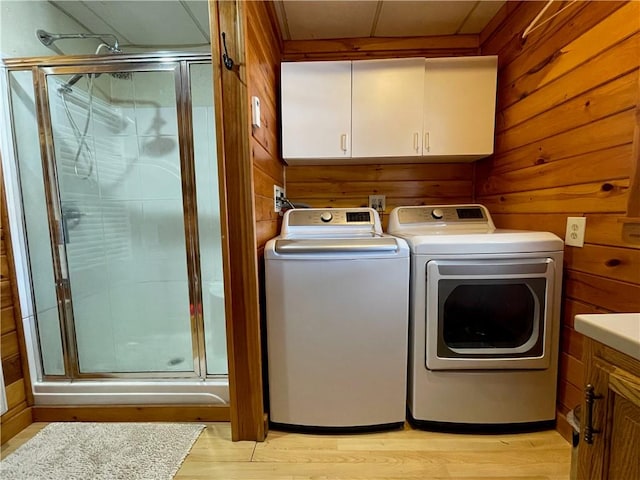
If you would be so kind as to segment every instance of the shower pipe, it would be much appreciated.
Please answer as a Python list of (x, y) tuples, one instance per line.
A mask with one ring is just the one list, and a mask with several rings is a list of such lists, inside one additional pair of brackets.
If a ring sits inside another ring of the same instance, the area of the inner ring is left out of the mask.
[[(123, 53), (119, 46), (119, 41), (115, 35), (106, 33), (102, 34), (76, 33), (78, 34), (53, 34), (42, 29), (38, 29), (36, 32), (36, 36), (43, 45), (48, 46), (52, 45), (54, 41), (65, 39), (98, 39), (102, 42), (96, 49), (95, 54), (97, 55), (103, 47), (113, 54), (119, 54)], [(61, 90), (70, 91), (70, 87), (79, 81), (82, 75), (74, 75), (66, 84), (61, 87)], [(103, 37), (108, 37), (113, 40), (113, 44), (106, 42)]]
[[(43, 45), (49, 46), (55, 41), (63, 39), (98, 39), (102, 41), (107, 49), (112, 53), (121, 53), (118, 40), (116, 36), (108, 33), (102, 34), (79, 33), (75, 34), (53, 34), (41, 29), (36, 30), (36, 36)], [(113, 45), (105, 41), (104, 36), (113, 39)]]
[[(82, 74), (76, 74), (63, 85), (59, 87), (58, 91), (60, 92), (65, 111), (75, 136), (78, 141), (78, 147), (73, 159), (75, 175), (84, 179), (89, 179), (94, 169), (94, 157), (86, 142), (87, 131), (91, 120), (93, 100), (93, 81), (99, 74), (89, 75), (89, 107), (85, 123), (84, 132), (77, 126), (69, 110), (65, 94), (71, 93), (71, 87), (80, 80), (83, 76)], [(58, 40), (65, 39), (90, 39), (95, 38), (101, 41), (95, 52), (96, 56), (104, 47), (112, 54), (122, 53), (117, 37), (111, 34), (89, 34), (85, 33), (73, 34), (53, 34), (42, 29), (37, 29), (36, 36), (43, 45), (49, 46)], [(85, 176), (80, 174), (78, 169), (80, 153), (85, 149), (88, 160), (88, 171)], [(113, 39), (113, 45), (106, 42), (103, 37), (107, 37)], [(111, 74), (120, 78), (126, 78), (126, 75), (131, 76), (128, 74)]]

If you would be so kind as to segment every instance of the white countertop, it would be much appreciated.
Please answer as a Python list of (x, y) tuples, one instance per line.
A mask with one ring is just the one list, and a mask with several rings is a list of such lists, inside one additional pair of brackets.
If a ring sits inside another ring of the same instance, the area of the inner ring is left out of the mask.
[(624, 313), (620, 314), (584, 314), (576, 315), (575, 320), (575, 330), (605, 345), (617, 350), (634, 358), (640, 360), (640, 313)]

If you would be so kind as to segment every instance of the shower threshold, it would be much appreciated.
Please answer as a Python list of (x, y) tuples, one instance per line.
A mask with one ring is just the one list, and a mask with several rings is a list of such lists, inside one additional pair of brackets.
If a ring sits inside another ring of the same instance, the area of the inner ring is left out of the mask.
[(37, 382), (33, 384), (34, 401), (35, 405), (88, 405), (143, 404), (147, 405), (172, 404), (229, 405), (229, 397), (228, 378), (222, 378), (183, 380), (144, 380), (128, 381), (107, 379), (103, 380), (84, 380), (50, 381)]

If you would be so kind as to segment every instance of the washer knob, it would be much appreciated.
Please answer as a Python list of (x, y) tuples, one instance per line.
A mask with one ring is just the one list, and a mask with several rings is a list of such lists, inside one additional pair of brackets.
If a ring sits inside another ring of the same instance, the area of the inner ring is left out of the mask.
[(330, 212), (324, 212), (320, 215), (320, 219), (324, 222), (329, 222), (332, 220), (333, 216)]
[(437, 209), (432, 210), (431, 215), (434, 219), (442, 219), (444, 215), (443, 211), (439, 208)]

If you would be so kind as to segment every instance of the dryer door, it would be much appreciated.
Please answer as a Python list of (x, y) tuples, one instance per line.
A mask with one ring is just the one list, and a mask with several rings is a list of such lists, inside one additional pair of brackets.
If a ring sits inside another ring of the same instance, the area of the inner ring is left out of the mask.
[(426, 366), (431, 370), (468, 369), (543, 369), (549, 367), (552, 309), (553, 301), (555, 262), (551, 258), (529, 259), (517, 259), (430, 260), (427, 265), (426, 320)]

